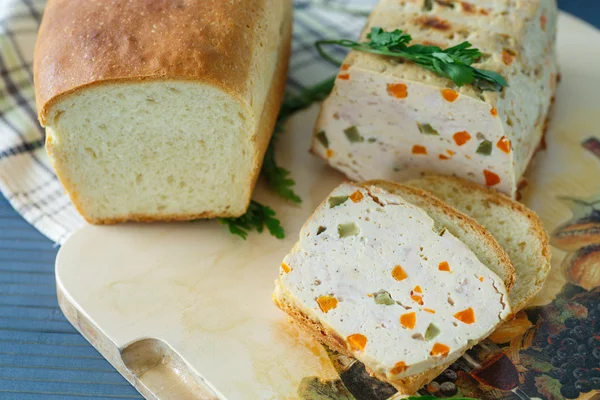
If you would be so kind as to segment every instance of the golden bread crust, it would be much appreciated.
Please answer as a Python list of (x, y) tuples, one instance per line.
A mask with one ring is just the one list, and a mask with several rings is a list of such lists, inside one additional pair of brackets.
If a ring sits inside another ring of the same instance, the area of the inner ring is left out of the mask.
[(39, 29), (34, 58), (34, 79), (39, 120), (44, 125), (51, 105), (61, 97), (85, 87), (109, 82), (177, 79), (199, 81), (216, 86), (235, 97), (250, 102), (252, 84), (248, 82), (254, 49), (261, 45), (260, 30), (261, 21), (269, 12), (269, 0), (204, 0), (200, 1), (174, 0), (129, 1), (125, 0), (98, 1), (49, 0)]

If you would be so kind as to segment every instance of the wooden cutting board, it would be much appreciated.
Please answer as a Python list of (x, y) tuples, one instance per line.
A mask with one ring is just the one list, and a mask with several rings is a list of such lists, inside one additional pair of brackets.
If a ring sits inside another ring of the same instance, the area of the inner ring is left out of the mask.
[(190, 223), (106, 226), (87, 226), (75, 235), (63, 246), (57, 259), (57, 282), (60, 304), (67, 317), (102, 354), (149, 399), (195, 399), (199, 392), (210, 398), (242, 399), (254, 392), (256, 398), (293, 398), (303, 377), (335, 378), (336, 373), (322, 347), (314, 343), (287, 322), (283, 314), (271, 303), (271, 294), (281, 261), (296, 240), (300, 227), (326, 195), (343, 180), (343, 176), (329, 168), (308, 153), (314, 119), (317, 111), (315, 107), (290, 123), (290, 131), (281, 142), (279, 160), (291, 166), (303, 204), (298, 206), (281, 201), (260, 183), (254, 198), (274, 208), (287, 232), (285, 240), (275, 239), (267, 233), (249, 235), (246, 241), (228, 233), (226, 227), (212, 220)]
[[(325, 351), (288, 323), (282, 313), (271, 303), (271, 294), (281, 260), (296, 240), (300, 227), (320, 202), (344, 178), (308, 153), (317, 106), (295, 116), (278, 146), (278, 161), (292, 171), (303, 205), (297, 206), (280, 200), (260, 183), (254, 198), (275, 209), (288, 235), (282, 241), (265, 234), (250, 233), (247, 242), (231, 235), (215, 221), (151, 225), (87, 226), (69, 239), (60, 251), (56, 264), (56, 276), (60, 306), (71, 323), (148, 399), (281, 399), (298, 398), (299, 388), (307, 378), (333, 379), (338, 375)], [(582, 156), (581, 143), (584, 138), (598, 133), (600, 122), (598, 72), (594, 66), (600, 65), (600, 35), (590, 27), (571, 17), (562, 15), (560, 23), (559, 50), (562, 75), (552, 124), (548, 137), (548, 149), (538, 155), (529, 173), (530, 185), (525, 201), (540, 214), (548, 230), (569, 219), (571, 211), (556, 198), (566, 193), (584, 198), (595, 194), (589, 180), (600, 175), (600, 161), (590, 152)], [(565, 282), (559, 267), (563, 253), (554, 248), (554, 271), (538, 304), (548, 303)]]

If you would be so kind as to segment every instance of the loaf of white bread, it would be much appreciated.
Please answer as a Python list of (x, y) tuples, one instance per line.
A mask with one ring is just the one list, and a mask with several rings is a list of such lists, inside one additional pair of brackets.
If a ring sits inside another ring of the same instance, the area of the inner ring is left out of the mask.
[(410, 62), (358, 51), (351, 51), (343, 63), (331, 95), (323, 104), (315, 129), (312, 151), (353, 180), (382, 179), (401, 181), (418, 177), (425, 172), (458, 176), (499, 190), (514, 198), (520, 181), (542, 138), (557, 79), (555, 44), (557, 13), (556, 0), (483, 0), (474, 2), (423, 0), (381, 0), (370, 16), (359, 41), (365, 41), (372, 27), (380, 27), (387, 31), (399, 29), (411, 35), (415, 44), (435, 45), (446, 48), (468, 41), (484, 54), (475, 67), (500, 73), (510, 85), (500, 92), (483, 90), (473, 85), (458, 87), (451, 81)]
[(247, 208), (276, 119), (283, 95), (290, 48), (292, 7), (290, 0), (234, 0), (162, 1), (118, 0), (112, 1), (48, 0), (39, 33), (34, 56), (35, 89), (39, 118), (47, 133), (46, 147), (55, 170), (79, 212), (91, 223), (111, 223), (129, 220), (183, 220), (212, 217), (234, 217), (243, 214)]
[(403, 185), (382, 181), (373, 181), (360, 184), (345, 183), (334, 190), (302, 228), (299, 241), (283, 261), (273, 297), (275, 304), (315, 338), (333, 349), (361, 361), (372, 375), (395, 386), (403, 394), (411, 394), (433, 379), (468, 349), (484, 339), (505, 320), (522, 308), (541, 288), (549, 269), (548, 239), (536, 214), (497, 192), (456, 178), (432, 177)]

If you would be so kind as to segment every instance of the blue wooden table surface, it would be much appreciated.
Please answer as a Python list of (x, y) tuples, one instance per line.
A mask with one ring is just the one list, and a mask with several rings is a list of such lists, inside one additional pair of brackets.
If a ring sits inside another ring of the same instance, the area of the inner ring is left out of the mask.
[[(92, 399), (140, 399), (140, 396), (64, 318), (57, 305), (53, 268), (57, 249), (53, 244), (22, 219), (10, 206), (6, 200), (0, 197), (0, 399), (20, 400), (39, 399), (45, 400)], [(559, 5), (562, 9), (583, 19), (600, 28), (600, 2), (596, 0), (559, 0)]]

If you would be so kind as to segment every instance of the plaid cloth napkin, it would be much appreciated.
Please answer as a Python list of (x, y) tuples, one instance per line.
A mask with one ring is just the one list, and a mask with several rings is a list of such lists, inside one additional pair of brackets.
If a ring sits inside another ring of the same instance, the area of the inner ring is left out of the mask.
[[(52, 170), (44, 149), (44, 131), (38, 123), (34, 97), (32, 68), (33, 52), (37, 32), (46, 0), (0, 0), (0, 190), (19, 214), (43, 234), (60, 245), (85, 223), (75, 210)], [(336, 69), (320, 58), (313, 46), (314, 41), (324, 38), (355, 38), (364, 24), (366, 16), (378, 0), (294, 0), (295, 14), (291, 64), (287, 91), (294, 92), (311, 85), (333, 74)]]

